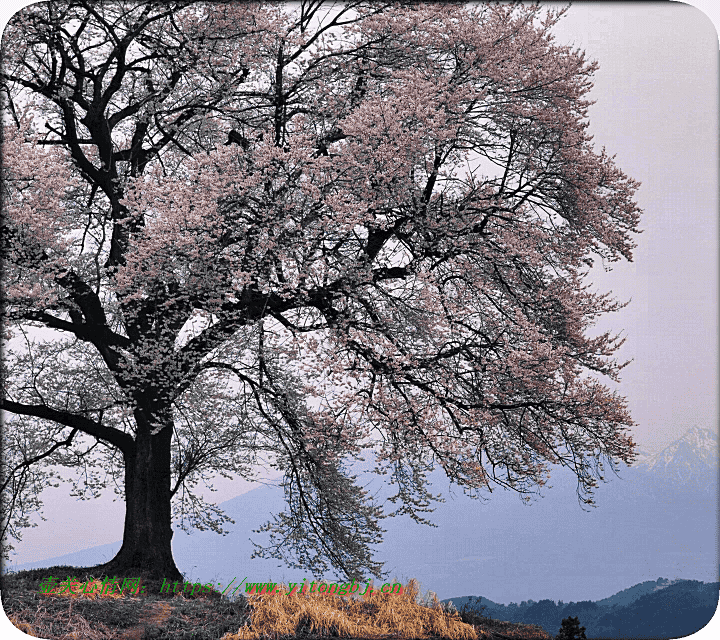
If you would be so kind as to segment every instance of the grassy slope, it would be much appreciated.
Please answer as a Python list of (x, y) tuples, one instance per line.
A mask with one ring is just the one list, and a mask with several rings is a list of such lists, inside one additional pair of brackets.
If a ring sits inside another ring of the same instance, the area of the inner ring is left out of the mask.
[(29, 635), (50, 640), (140, 640), (144, 639), (165, 640), (259, 640), (263, 638), (311, 638), (340, 637), (369, 639), (394, 638), (443, 638), (449, 640), (552, 640), (549, 635), (537, 627), (493, 621), (470, 612), (457, 613), (432, 599), (419, 600), (416, 582), (410, 581), (402, 595), (374, 595), (361, 598), (338, 597), (325, 594), (300, 595), (270, 594), (243, 596), (231, 602), (216, 593), (191, 596), (187, 594), (160, 594), (160, 585), (145, 580), (145, 594), (100, 597), (96, 594), (71, 596), (47, 595), (39, 592), (40, 582), (51, 574), (60, 580), (72, 575), (82, 582), (102, 578), (93, 568), (51, 567), (2, 576), (2, 606), (13, 624)]

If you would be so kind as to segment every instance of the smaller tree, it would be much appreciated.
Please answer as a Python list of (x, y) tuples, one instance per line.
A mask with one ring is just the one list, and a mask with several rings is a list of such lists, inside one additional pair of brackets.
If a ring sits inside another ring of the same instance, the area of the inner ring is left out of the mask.
[(487, 607), (481, 604), (482, 598), (478, 596), (469, 596), (469, 600), (464, 603), (462, 608), (459, 613), (463, 622), (473, 625), (487, 625), (489, 618), (485, 613)]
[(586, 640), (585, 627), (580, 627), (579, 618), (577, 617), (568, 617), (562, 620), (560, 629), (554, 640)]

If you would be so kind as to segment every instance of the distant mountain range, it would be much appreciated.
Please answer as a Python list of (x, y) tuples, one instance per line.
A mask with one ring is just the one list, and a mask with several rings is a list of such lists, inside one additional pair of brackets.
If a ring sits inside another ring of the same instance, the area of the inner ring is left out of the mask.
[(720, 593), (720, 582), (709, 583), (687, 580), (671, 580), (660, 578), (656, 581), (647, 581), (636, 585), (596, 602), (589, 601), (564, 603), (547, 600), (536, 602), (532, 600), (506, 605), (498, 604), (486, 598), (465, 597), (448, 599), (459, 611), (466, 607), (479, 611), (486, 617), (509, 622), (539, 625), (553, 636), (557, 633), (563, 619), (570, 616), (579, 618), (581, 626), (585, 626), (587, 638), (680, 638), (694, 633), (703, 628), (712, 618), (716, 610)]
[[(526, 506), (513, 493), (494, 491), (486, 502), (470, 499), (455, 488), (453, 493), (440, 473), (433, 473), (431, 491), (447, 496), (429, 517), (438, 527), (421, 526), (406, 517), (386, 519), (381, 524), (387, 530), (375, 556), (384, 562), (390, 579), (418, 578), (424, 590), (434, 590), (441, 599), (464, 594), (481, 594), (499, 602), (520, 601), (539, 596), (567, 600), (598, 600), (659, 575), (708, 582), (718, 581), (718, 434), (695, 427), (654, 457), (650, 455), (601, 485), (596, 492), (597, 507), (585, 512), (577, 503), (575, 476), (561, 468), (551, 478), (552, 489), (543, 489), (544, 497)], [(219, 505), (236, 522), (227, 536), (197, 531), (189, 535), (176, 529), (172, 547), (179, 568), (192, 580), (226, 582), (243, 580), (301, 581), (310, 574), (278, 566), (276, 561), (250, 559), (253, 549), (250, 538), (261, 544), (267, 539), (251, 532), (284, 508), (284, 495), (279, 487), (262, 486)], [(89, 566), (109, 559), (120, 546), (120, 542), (14, 568), (20, 569), (67, 564)], [(388, 491), (376, 477), (368, 482), (375, 495), (388, 496)]]

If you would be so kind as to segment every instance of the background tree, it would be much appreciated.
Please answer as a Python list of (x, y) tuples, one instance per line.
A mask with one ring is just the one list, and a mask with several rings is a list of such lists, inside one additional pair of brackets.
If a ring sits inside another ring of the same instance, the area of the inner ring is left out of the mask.
[(586, 640), (585, 627), (580, 627), (578, 617), (568, 617), (563, 619), (558, 633), (556, 636), (556, 640)]
[(288, 510), (267, 525), (272, 545), (260, 552), (320, 572), (331, 566), (350, 577), (381, 571), (369, 547), (380, 540), (380, 510), (348, 474), (348, 462), (373, 447), (377, 467), (396, 487), (397, 511), (421, 520), (431, 501), (425, 475), (436, 465), (471, 494), (500, 485), (527, 496), (544, 483), (552, 464), (566, 465), (578, 476), (578, 496), (587, 502), (605, 464), (633, 461), (632, 423), (624, 399), (600, 383), (601, 374), (615, 381), (622, 366), (611, 357), (622, 342), (612, 335), (586, 336), (596, 317), (621, 306), (584, 283), (593, 260), (630, 260), (640, 212), (632, 198), (637, 187), (587, 135), (588, 92), (595, 67), (582, 53), (554, 43), (551, 30), (562, 12), (517, 4), (485, 6), (302, 2), (298, 5), (187, 2), (51, 2), (34, 5), (16, 15), (6, 31), (1, 77), (6, 98), (3, 179), (3, 230), (5, 351), (3, 408), (9, 429), (33, 435), (5, 477), (22, 472), (30, 463), (79, 467), (76, 491), (87, 498), (111, 483), (127, 500), (123, 545), (105, 571), (179, 576), (171, 554), (172, 522), (221, 530), (224, 515), (191, 492), (214, 474), (250, 477), (254, 464), (270, 464), (283, 471)]

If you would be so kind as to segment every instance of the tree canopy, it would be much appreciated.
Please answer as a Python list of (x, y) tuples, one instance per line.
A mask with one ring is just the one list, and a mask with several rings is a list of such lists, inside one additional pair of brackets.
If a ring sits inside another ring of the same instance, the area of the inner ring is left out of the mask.
[[(78, 467), (77, 492), (90, 496), (111, 483), (127, 502), (124, 543), (114, 567), (170, 565), (171, 517), (193, 526), (222, 529), (223, 514), (192, 492), (215, 475), (251, 477), (258, 463), (282, 471), (288, 510), (267, 525), (274, 542), (261, 552), (320, 572), (330, 566), (351, 576), (382, 571), (369, 548), (380, 539), (382, 510), (348, 472), (348, 463), (368, 449), (395, 488), (396, 511), (420, 520), (432, 501), (425, 478), (435, 466), (473, 495), (498, 486), (529, 495), (545, 482), (552, 465), (566, 465), (577, 475), (580, 498), (589, 501), (604, 464), (633, 461), (634, 450), (626, 401), (601, 379), (618, 380), (617, 335), (587, 335), (598, 316), (623, 306), (607, 294), (595, 293), (586, 278), (594, 261), (630, 260), (641, 213), (633, 199), (637, 186), (587, 134), (589, 94), (597, 64), (551, 35), (563, 11), (518, 3), (465, 5), (306, 0), (297, 4), (65, 0), (27, 6), (10, 21), (3, 42), (3, 306), (5, 333), (2, 407), (14, 447), (2, 473), (3, 488), (32, 508), (26, 482), (36, 465)], [(18, 519), (5, 509), (5, 534)]]

